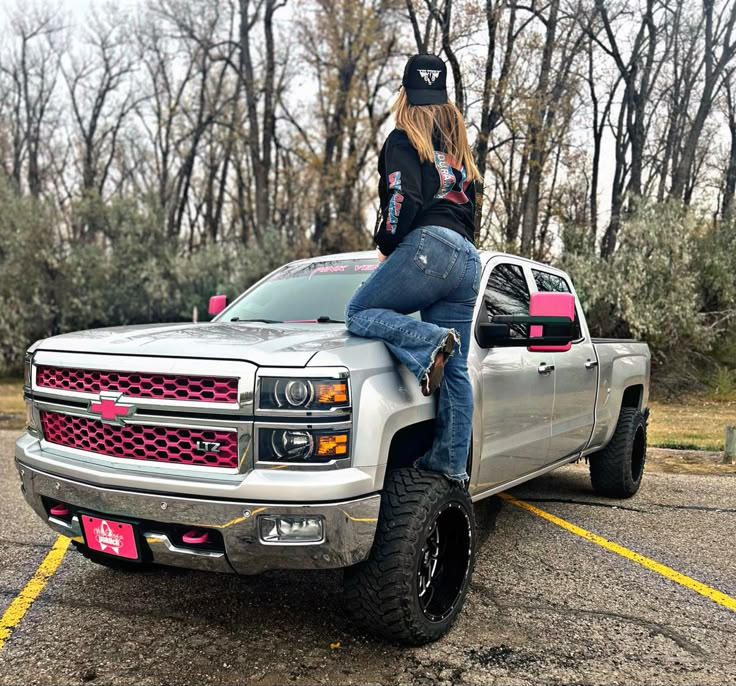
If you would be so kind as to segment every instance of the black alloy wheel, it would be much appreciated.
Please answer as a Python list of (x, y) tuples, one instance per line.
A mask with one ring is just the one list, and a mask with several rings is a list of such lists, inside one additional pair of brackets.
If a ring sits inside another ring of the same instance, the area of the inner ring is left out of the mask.
[(449, 503), (440, 510), (431, 526), (429, 533), (419, 555), (417, 577), (417, 593), (420, 606), (426, 618), (433, 622), (441, 622), (451, 614), (459, 598), (469, 571), (472, 549), (470, 520), (464, 509), (453, 503)]

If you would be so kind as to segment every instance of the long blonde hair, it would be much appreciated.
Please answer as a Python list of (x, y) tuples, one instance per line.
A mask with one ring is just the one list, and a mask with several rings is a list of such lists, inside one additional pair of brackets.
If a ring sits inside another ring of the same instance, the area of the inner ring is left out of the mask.
[(439, 135), (443, 150), (465, 167), (469, 180), (481, 180), (480, 174), (475, 164), (467, 138), (467, 132), (462, 114), (455, 104), (448, 100), (447, 104), (439, 104), (415, 106), (409, 103), (405, 90), (402, 86), (398, 97), (392, 108), (397, 128), (404, 130), (418, 153), (421, 161), (434, 162), (433, 132)]

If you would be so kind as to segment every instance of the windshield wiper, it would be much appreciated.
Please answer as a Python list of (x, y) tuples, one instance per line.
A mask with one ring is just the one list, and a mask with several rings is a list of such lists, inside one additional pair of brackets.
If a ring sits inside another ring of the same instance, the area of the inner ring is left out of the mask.
[(345, 323), (344, 320), (336, 320), (331, 318), (331, 317), (323, 315), (323, 316), (318, 317), (316, 321), (319, 323)]
[(236, 316), (230, 319), (231, 322), (252, 322), (272, 324), (279, 323), (284, 323), (280, 320), (264, 319), (259, 318), (249, 319), (242, 319)]

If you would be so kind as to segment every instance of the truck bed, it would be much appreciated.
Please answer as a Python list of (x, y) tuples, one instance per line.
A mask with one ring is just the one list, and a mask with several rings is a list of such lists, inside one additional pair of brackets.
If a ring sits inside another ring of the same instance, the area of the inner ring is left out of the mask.
[(596, 399), (594, 432), (585, 453), (594, 452), (608, 443), (616, 426), (620, 409), (624, 404), (636, 404), (642, 411), (647, 407), (650, 369), (650, 352), (647, 344), (631, 339), (591, 338), (599, 364), (598, 373), (598, 389)]
[(638, 339), (628, 338), (614, 338), (596, 337), (592, 337), (591, 342), (595, 345), (599, 344), (616, 343), (639, 343)]

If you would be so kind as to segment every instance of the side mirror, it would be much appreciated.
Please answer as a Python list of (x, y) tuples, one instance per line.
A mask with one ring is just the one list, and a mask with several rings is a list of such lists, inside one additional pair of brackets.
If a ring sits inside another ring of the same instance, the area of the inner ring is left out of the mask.
[(226, 308), (227, 304), (227, 295), (215, 295), (210, 298), (209, 302), (208, 313), (213, 316), (219, 314)]
[[(482, 348), (499, 347), (527, 347), (532, 352), (561, 352), (569, 350), (575, 335), (574, 319), (575, 315), (575, 304), (574, 295), (567, 293), (534, 293), (530, 300), (530, 315), (494, 315), (490, 323), (479, 323), (476, 330), (476, 339)], [(528, 330), (528, 336), (520, 335), (512, 337), (512, 325), (517, 332), (521, 326), (523, 331)]]
[[(548, 292), (538, 292), (531, 295), (529, 312), (530, 316), (552, 316), (565, 317), (572, 323), (575, 319), (575, 297), (570, 293)], [(542, 342), (537, 345), (532, 345), (528, 348), (530, 352), (565, 352), (570, 350), (573, 335), (565, 344), (558, 345)], [(530, 338), (544, 338), (542, 326), (530, 326)], [(546, 333), (553, 336), (559, 332), (554, 326), (549, 326)]]
[(476, 331), (476, 337), (479, 344), (482, 348), (489, 348), (497, 346), (510, 345), (510, 328), (508, 324), (492, 323), (484, 323), (479, 324)]

